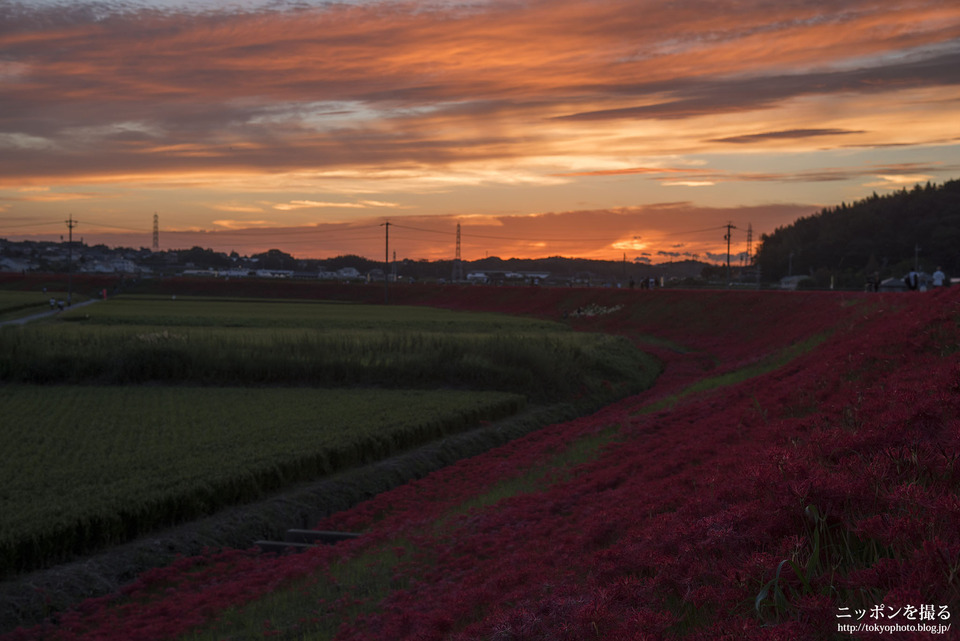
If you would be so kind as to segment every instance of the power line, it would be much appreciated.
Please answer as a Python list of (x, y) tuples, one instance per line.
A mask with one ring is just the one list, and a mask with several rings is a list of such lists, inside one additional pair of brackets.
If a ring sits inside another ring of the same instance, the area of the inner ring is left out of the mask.
[(52, 221), (45, 221), (28, 223), (13, 225), (3, 225), (4, 228), (17, 228), (30, 227), (50, 225), (59, 225), (64, 223), (60, 220)]
[[(257, 234), (261, 236), (289, 236), (292, 232), (301, 235), (311, 235), (336, 236), (362, 231), (373, 230), (377, 225), (354, 226), (339, 229), (300, 227), (261, 229), (254, 227), (239, 229), (187, 230), (167, 230), (171, 234), (214, 234), (219, 237)], [(513, 235), (509, 236), (503, 235), (470, 233), (466, 229), (463, 235), (467, 237), (488, 240), (501, 240), (517, 242), (554, 242), (558, 243), (577, 242), (602, 242), (617, 238), (613, 234), (601, 237), (542, 237), (532, 238)], [(445, 230), (432, 229), (392, 222), (391, 227), (417, 232), (446, 235), (457, 237), (457, 229)], [(85, 220), (86, 224), (101, 228), (143, 233), (150, 233), (151, 229), (110, 224), (92, 220)], [(658, 236), (676, 236), (710, 232), (725, 229), (726, 225), (707, 228), (663, 233)], [(62, 221), (37, 221), (37, 222), (3, 226), (7, 228), (19, 228), (46, 225), (60, 225)], [(342, 240), (367, 240), (380, 237), (366, 235), (346, 238)]]
[[(608, 236), (601, 238), (538, 238), (535, 240), (524, 238), (499, 236), (491, 235), (470, 233), (468, 237), (475, 238), (486, 239), (507, 240), (519, 242), (600, 242), (605, 240), (609, 240), (612, 236)], [(437, 230), (427, 229), (395, 223), (391, 223), (391, 225), (398, 228), (429, 233), (433, 233), (456, 236), (457, 231)]]
[(423, 232), (428, 233), (435, 233), (440, 234), (451, 235), (455, 233), (455, 232), (444, 230), (439, 230), (427, 229), (406, 225), (395, 223), (391, 223), (392, 226), (399, 228)]
[(144, 228), (139, 228), (127, 227), (98, 222), (99, 221), (84, 220), (85, 224), (97, 227), (111, 229), (116, 229), (140, 233), (146, 233), (149, 231)]
[(714, 232), (726, 228), (726, 225), (718, 226), (696, 230), (691, 230), (672, 232), (661, 234), (659, 235), (663, 236), (671, 236), (690, 235), (698, 233)]
[[(295, 245), (312, 244), (310, 245), (324, 244), (323, 241), (313, 238), (294, 238), (283, 242), (284, 245)], [(354, 241), (367, 241), (378, 240), (383, 237), (378, 235), (376, 236), (363, 236), (342, 238), (330, 239), (331, 242)], [(236, 240), (236, 236), (234, 236), (229, 239)], [(191, 232), (182, 232), (186, 234)]]
[[(542, 237), (535, 239), (524, 238), (513, 236), (502, 236), (496, 235), (468, 233), (468, 237), (473, 238), (516, 241), (521, 242), (601, 242), (606, 240), (610, 240), (613, 236), (609, 236), (594, 238), (586, 238), (582, 237), (570, 238), (558, 238)], [(393, 227), (429, 233), (433, 233), (451, 235), (456, 235), (455, 231), (428, 229), (396, 223), (390, 223)], [(698, 233), (711, 232), (726, 228), (725, 224), (703, 229), (672, 232), (660, 235), (665, 236), (688, 235)]]
[(326, 239), (338, 242), (375, 240), (381, 237), (373, 233), (376, 227), (372, 225), (330, 230), (310, 228), (262, 229), (255, 228), (195, 231), (186, 230), (170, 231), (164, 232), (171, 236), (200, 235), (207, 235), (213, 238), (225, 240), (254, 240), (260, 238), (283, 237), (283, 245), (290, 245), (308, 243), (315, 244)]
[[(335, 235), (324, 231), (312, 230), (301, 230), (295, 227), (285, 231), (279, 230), (259, 230), (255, 227), (241, 230), (206, 230), (202, 231), (186, 230), (167, 230), (165, 234), (184, 235), (206, 235), (218, 237), (229, 237), (233, 238), (250, 237), (294, 236), (298, 237), (305, 236), (315, 236), (319, 234), (325, 237)], [(353, 240), (376, 239), (381, 237), (364, 230), (356, 230), (366, 235), (358, 236), (337, 236), (336, 240)], [(347, 232), (335, 232), (338, 234)], [(309, 242), (315, 242), (314, 238)]]

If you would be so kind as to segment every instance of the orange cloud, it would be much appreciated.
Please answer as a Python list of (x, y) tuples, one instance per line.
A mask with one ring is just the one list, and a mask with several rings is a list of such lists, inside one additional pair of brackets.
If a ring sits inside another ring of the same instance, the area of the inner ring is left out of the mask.
[[(159, 199), (182, 225), (222, 230), (197, 238), (250, 245), (285, 236), (301, 256), (362, 249), (379, 230), (323, 228), (337, 236), (321, 241), (316, 226), (286, 237), (295, 225), (385, 211), (414, 223), (437, 211), (493, 216), (460, 220), (476, 235), (463, 248), (475, 253), (609, 255), (642, 236), (652, 252), (679, 250), (637, 222), (654, 211), (663, 215), (657, 225), (669, 231), (673, 215), (705, 228), (703, 215), (724, 216), (735, 191), (743, 206), (773, 202), (829, 202), (843, 185), (847, 201), (874, 183), (889, 187), (919, 176), (945, 177), (959, 166), (945, 160), (960, 142), (956, 105), (960, 97), (960, 5), (939, 0), (851, 0), (847, 2), (740, 2), (735, 13), (706, 0), (670, 3), (623, 0), (491, 0), (475, 4), (407, 2), (326, 3), (271, 10), (169, 11), (106, 3), (18, 4), (0, 7), (0, 81), (0, 201), (13, 214), (60, 220), (55, 200), (76, 197), (86, 217), (122, 224), (127, 211), (155, 211)], [(442, 256), (448, 247), (398, 225), (396, 243), (412, 256)], [(684, 210), (641, 205), (670, 198), (697, 201)], [(277, 231), (244, 230), (244, 213)], [(35, 198), (16, 190), (30, 186), (56, 188)], [(683, 248), (706, 255), (716, 249), (707, 241)], [(571, 209), (574, 213), (510, 216)], [(96, 183), (98, 195), (78, 187)], [(770, 186), (795, 189), (776, 195)]]
[[(536, 155), (567, 155), (574, 140), (592, 151), (613, 134), (586, 123), (615, 119), (687, 119), (709, 114), (763, 111), (799, 97), (852, 92), (866, 94), (956, 84), (960, 53), (950, 46), (960, 35), (960, 9), (940, 2), (878, 3), (742, 4), (736, 12), (720, 12), (704, 2), (641, 5), (623, 0), (585, 3), (573, 0), (542, 0), (520, 4), (493, 2), (470, 8), (424, 8), (418, 3), (338, 5), (300, 11), (197, 14), (127, 12), (92, 21), (81, 11), (63, 13), (40, 9), (8, 17), (13, 27), (0, 37), (11, 71), (0, 95), (5, 107), (0, 129), (43, 142), (0, 164), (7, 182), (44, 175), (48, 180), (83, 180), (116, 172), (144, 176), (199, 172), (266, 173), (328, 167), (434, 166)], [(795, 139), (840, 130), (807, 122), (793, 129)], [(720, 137), (725, 142), (761, 142), (774, 136), (760, 132)]]

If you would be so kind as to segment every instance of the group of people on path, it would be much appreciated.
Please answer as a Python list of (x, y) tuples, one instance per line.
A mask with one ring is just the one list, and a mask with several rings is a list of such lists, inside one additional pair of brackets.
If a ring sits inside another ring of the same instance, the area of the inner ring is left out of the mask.
[[(931, 275), (916, 270), (912, 270), (903, 278), (903, 282), (908, 291), (927, 291), (930, 287), (939, 288), (949, 285), (948, 279), (942, 268), (938, 266), (935, 272)], [(867, 277), (867, 291), (880, 291), (882, 283), (879, 272), (875, 272)]]
[[(61, 312), (64, 310), (65, 306), (68, 307), (72, 306), (72, 294), (68, 294), (66, 301), (66, 303), (62, 300), (57, 299), (52, 297), (49, 299), (49, 303), (51, 311), (56, 311)], [(47, 288), (43, 287), (44, 294), (48, 293), (47, 292)]]
[(904, 280), (908, 290), (915, 291), (927, 291), (929, 283), (935, 288), (943, 287), (946, 282), (946, 276), (941, 267), (938, 266), (935, 272), (930, 277), (930, 281), (927, 280), (927, 275), (919, 272), (915, 270), (911, 270)]

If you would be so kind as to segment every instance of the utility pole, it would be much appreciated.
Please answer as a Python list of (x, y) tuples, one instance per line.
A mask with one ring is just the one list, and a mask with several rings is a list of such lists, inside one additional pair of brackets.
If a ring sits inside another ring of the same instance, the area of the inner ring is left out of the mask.
[(73, 228), (79, 223), (73, 219), (71, 213), (69, 219), (65, 221), (68, 227), (68, 289), (67, 304), (69, 307), (72, 303), (72, 234)]
[(727, 274), (728, 288), (731, 281), (730, 254), (730, 248), (732, 233), (731, 235), (731, 230), (737, 228), (729, 222), (726, 224), (727, 232), (724, 238), (727, 242)]
[(391, 222), (387, 221), (380, 226), (385, 227), (385, 266), (384, 270), (385, 290), (385, 304), (388, 304), (389, 300), (388, 272), (389, 270), (389, 228)]

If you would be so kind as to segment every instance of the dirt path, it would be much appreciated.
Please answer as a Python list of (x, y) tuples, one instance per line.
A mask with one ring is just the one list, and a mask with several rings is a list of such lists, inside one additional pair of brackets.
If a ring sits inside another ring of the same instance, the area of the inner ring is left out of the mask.
[[(60, 309), (55, 309), (19, 318), (5, 321), (0, 321), (0, 326), (19, 325), (23, 325), (32, 321), (55, 316), (61, 313)], [(83, 307), (98, 302), (98, 299), (93, 299), (72, 305), (63, 311), (67, 311)]]

